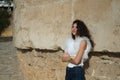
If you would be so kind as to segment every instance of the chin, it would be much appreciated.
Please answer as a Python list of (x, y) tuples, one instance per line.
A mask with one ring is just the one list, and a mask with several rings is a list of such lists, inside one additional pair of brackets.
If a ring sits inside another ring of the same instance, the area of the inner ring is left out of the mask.
[(75, 36), (77, 34), (75, 33), (71, 33)]

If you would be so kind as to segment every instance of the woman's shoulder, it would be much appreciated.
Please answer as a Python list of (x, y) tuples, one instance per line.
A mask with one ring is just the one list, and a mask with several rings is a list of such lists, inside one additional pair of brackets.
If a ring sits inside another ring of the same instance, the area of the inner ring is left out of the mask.
[(90, 41), (88, 37), (84, 36), (83, 38), (82, 36), (82, 39), (87, 41), (87, 47), (86, 51), (90, 52), (88, 51), (90, 51), (92, 47)]
[(86, 40), (88, 43), (90, 41), (88, 37), (84, 36), (80, 37), (83, 39), (81, 40)]

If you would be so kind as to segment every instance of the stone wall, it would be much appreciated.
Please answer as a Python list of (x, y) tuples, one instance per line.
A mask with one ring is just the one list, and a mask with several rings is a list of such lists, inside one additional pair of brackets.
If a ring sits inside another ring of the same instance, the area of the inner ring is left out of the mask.
[(84, 21), (85, 21), (89, 28), (92, 34), (94, 40), (96, 44), (95, 49), (95, 51), (101, 51), (106, 50), (115, 52), (120, 51), (119, 46), (120, 45), (118, 40), (120, 39), (119, 34), (120, 36), (120, 8), (119, 3), (120, 5), (120, 0), (75, 0), (74, 11), (74, 15), (75, 15), (74, 19), (78, 18), (83, 20)]
[[(64, 63), (61, 61), (61, 57), (62, 53), (61, 51), (56, 52), (48, 51), (29, 50), (18, 50), (18, 58), (20, 62), (21, 69), (23, 72), (25, 80), (65, 80), (66, 63)], [(86, 63), (84, 67), (85, 68), (85, 72), (86, 80), (120, 80), (120, 53), (107, 53), (93, 52), (95, 53), (90, 53), (90, 58)]]
[(56, 49), (60, 46), (63, 50), (63, 46), (65, 39), (69, 36), (70, 36), (71, 25), (74, 19), (80, 19), (84, 21), (90, 30), (96, 45), (95, 47), (95, 51), (102, 51), (106, 50), (114, 52), (119, 52), (120, 50), (119, 46), (120, 44), (119, 42), (120, 38), (120, 18), (120, 0), (15, 0), (14, 22), (15, 24), (14, 32), (15, 40), (15, 45), (16, 47), (26, 49), (32, 47), (30, 48), (49, 49)]
[[(70, 36), (71, 27), (72, 23), (75, 19), (80, 19), (84, 21), (88, 27), (92, 35), (92, 37), (95, 42), (95, 47), (94, 51), (98, 51), (101, 53), (91, 53), (91, 58), (90, 56), (89, 62), (85, 68), (86, 76), (87, 80), (119, 80), (120, 78), (120, 71), (119, 73), (120, 67), (120, 46), (119, 48), (120, 42), (120, 30), (120, 4), (120, 0), (15, 0), (14, 17), (14, 37), (15, 47), (19, 49), (17, 50), (18, 56), (18, 58), (20, 62), (20, 66), (26, 80), (64, 80), (66, 63), (61, 62), (61, 58), (60, 58), (63, 52), (60, 50), (63, 49), (64, 42), (68, 36)], [(109, 53), (105, 51), (111, 51)]]

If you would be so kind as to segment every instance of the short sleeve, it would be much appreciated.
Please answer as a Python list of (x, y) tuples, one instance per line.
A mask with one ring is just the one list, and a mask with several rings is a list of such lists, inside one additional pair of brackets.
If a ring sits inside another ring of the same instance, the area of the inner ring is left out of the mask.
[(90, 41), (87, 37), (85, 37), (82, 39), (87, 41), (87, 47), (86, 47), (83, 57), (85, 62), (88, 58), (88, 55), (92, 48)]
[(69, 39), (67, 39), (64, 44), (64, 52), (67, 52), (68, 50), (68, 43)]

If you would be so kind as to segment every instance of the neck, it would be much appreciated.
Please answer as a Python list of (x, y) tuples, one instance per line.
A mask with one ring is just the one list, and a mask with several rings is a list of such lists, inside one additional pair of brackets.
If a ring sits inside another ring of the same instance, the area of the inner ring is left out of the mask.
[(75, 35), (75, 39), (76, 39), (80, 36), (77, 35)]
[(79, 35), (75, 35), (75, 38), (79, 37), (77, 36)]

